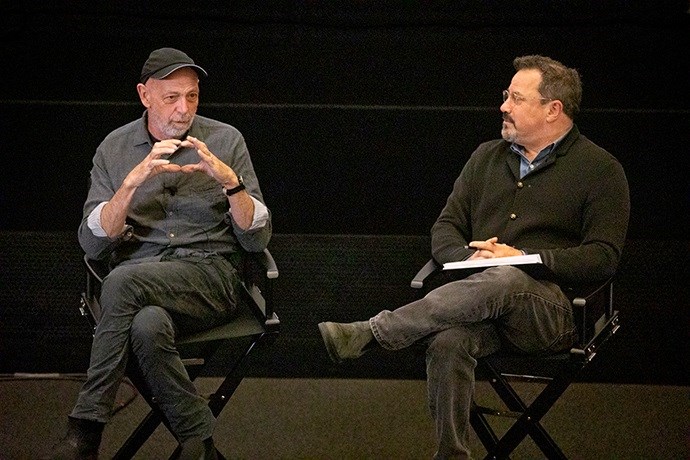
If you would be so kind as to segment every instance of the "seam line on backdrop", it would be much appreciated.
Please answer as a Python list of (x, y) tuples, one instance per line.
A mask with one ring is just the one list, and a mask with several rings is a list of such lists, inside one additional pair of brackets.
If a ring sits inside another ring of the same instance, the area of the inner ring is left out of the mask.
[[(495, 106), (438, 106), (416, 105), (375, 105), (353, 104), (317, 104), (265, 103), (219, 103), (213, 102), (205, 103), (201, 102), (199, 107), (222, 108), (237, 108), (270, 109), (282, 108), (287, 109), (355, 110), (408, 111), (466, 111), (483, 112), (488, 111), (493, 112), (498, 110)], [(140, 102), (112, 101), (38, 100), (0, 100), (0, 105), (41, 105), (90, 106), (140, 106)], [(690, 114), (690, 109), (655, 109), (633, 108), (581, 108), (582, 113), (624, 113), (662, 114)]]

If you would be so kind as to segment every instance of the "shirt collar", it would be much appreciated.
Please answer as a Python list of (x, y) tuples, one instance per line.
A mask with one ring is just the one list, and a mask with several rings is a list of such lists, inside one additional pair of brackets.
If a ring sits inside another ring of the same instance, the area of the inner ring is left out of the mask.
[(543, 148), (531, 162), (526, 157), (524, 153), (526, 148), (514, 142), (510, 144), (510, 149), (520, 157), (520, 177), (522, 178), (540, 165), (558, 146), (571, 130), (569, 130), (552, 143)]

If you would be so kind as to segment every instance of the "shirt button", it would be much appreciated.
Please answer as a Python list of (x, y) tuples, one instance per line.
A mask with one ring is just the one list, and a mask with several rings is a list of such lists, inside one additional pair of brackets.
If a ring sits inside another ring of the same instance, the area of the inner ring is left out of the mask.
[(169, 232), (169, 236), (170, 238), (174, 238), (175, 236), (175, 234), (171, 232), (170, 234)]
[(513, 213), (510, 214), (510, 219), (513, 220), (515, 220), (517, 217), (517, 215)]

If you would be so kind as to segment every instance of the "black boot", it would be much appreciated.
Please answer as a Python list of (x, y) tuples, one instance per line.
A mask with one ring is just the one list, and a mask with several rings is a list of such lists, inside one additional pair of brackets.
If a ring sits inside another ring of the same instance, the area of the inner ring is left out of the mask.
[(88, 420), (68, 417), (68, 428), (67, 433), (63, 439), (52, 449), (52, 453), (43, 459), (56, 460), (93, 460), (97, 459), (104, 423)]

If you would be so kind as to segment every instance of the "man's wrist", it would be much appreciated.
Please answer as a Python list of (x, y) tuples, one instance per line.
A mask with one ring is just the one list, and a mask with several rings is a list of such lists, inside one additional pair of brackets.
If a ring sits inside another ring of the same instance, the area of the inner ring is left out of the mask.
[(238, 176), (236, 185), (230, 184), (226, 184), (228, 183), (223, 184), (223, 191), (227, 196), (231, 196), (238, 193), (246, 188), (243, 181), (242, 176)]

